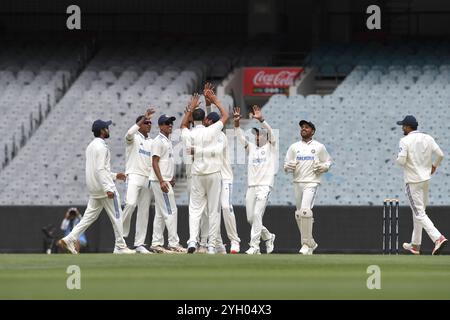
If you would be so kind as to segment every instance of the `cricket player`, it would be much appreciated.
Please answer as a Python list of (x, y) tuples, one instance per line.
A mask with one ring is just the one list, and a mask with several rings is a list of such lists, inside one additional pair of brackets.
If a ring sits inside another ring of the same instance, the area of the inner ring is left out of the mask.
[[(221, 202), (222, 213), (228, 238), (231, 241), (230, 254), (236, 254), (240, 252), (240, 239), (237, 233), (236, 221), (231, 199), (232, 195), (233, 175), (229, 154), (228, 141), (226, 135), (222, 132), (216, 144), (212, 145), (217, 149), (213, 151), (222, 156), (222, 162), (221, 173), (222, 179)], [(217, 112), (212, 112), (207, 115), (205, 122), (205, 126), (208, 127), (220, 120), (220, 116)], [(219, 220), (219, 232), (217, 238), (216, 249), (217, 253), (226, 253), (220, 231), (220, 218)], [(206, 217), (206, 226), (208, 226), (207, 215)], [(201, 228), (203, 233), (203, 225)]]
[[(417, 130), (418, 123), (415, 117), (411, 115), (407, 115), (402, 121), (398, 121), (397, 124), (402, 126), (403, 132), (405, 136), (400, 140), (399, 147), (399, 152), (396, 161), (404, 170), (404, 179), (406, 186), (406, 194), (410, 203), (413, 215), (413, 230), (411, 243), (404, 243), (402, 248), (416, 255), (420, 254), (420, 247), (422, 240), (422, 229), (424, 229), (435, 245), (431, 255), (438, 255), (447, 243), (447, 239), (440, 233), (426, 214), (426, 207), (428, 204), (428, 195), (429, 181), (444, 157), (443, 152), (432, 137)], [(432, 164), (432, 155), (435, 154), (435, 162)]]
[[(186, 174), (186, 178), (188, 199), (189, 204), (192, 185), (192, 170), (193, 154), (192, 149), (191, 142), (188, 135), (182, 135), (181, 138), (183, 144), (184, 150), (184, 157)], [(201, 219), (201, 234), (199, 234), (197, 241), (199, 244), (198, 248), (196, 252), (199, 253), (207, 253), (208, 224), (206, 213), (204, 210)], [(187, 129), (190, 130), (192, 124), (194, 125), (192, 117), (192, 113), (188, 120)], [(186, 107), (185, 113), (186, 113), (189, 106), (189, 104), (187, 109)], [(205, 88), (207, 84), (206, 83)]]
[(271, 233), (262, 223), (263, 217), (268, 201), (269, 196), (274, 184), (274, 179), (276, 172), (277, 150), (276, 140), (271, 126), (264, 120), (260, 106), (252, 106), (252, 117), (261, 123), (263, 129), (253, 128), (255, 136), (255, 143), (251, 142), (245, 138), (240, 125), (240, 107), (234, 108), (234, 122), (235, 132), (238, 139), (244, 146), (248, 154), (248, 189), (246, 195), (246, 207), (247, 219), (251, 226), (251, 231), (250, 248), (245, 252), (248, 254), (260, 254), (260, 240), (265, 241), (266, 247), (266, 253), (271, 254), (274, 248), (275, 234)]
[(145, 114), (138, 117), (135, 124), (130, 128), (125, 136), (126, 150), (126, 170), (127, 180), (126, 203), (123, 213), (123, 227), (124, 237), (128, 237), (132, 215), (137, 205), (136, 233), (134, 243), (135, 249), (137, 253), (149, 254), (153, 253), (146, 249), (145, 244), (149, 215), (149, 209), (152, 196), (152, 192), (150, 182), (150, 175), (152, 170), (151, 159), (151, 152), (152, 140), (149, 136), (151, 129), (151, 117), (156, 112), (152, 109), (148, 109)]
[(163, 247), (164, 243), (164, 239), (163, 235), (164, 229), (164, 225), (168, 229), (168, 250), (174, 253), (185, 253), (186, 251), (179, 243), (179, 238), (177, 232), (177, 208), (173, 188), (175, 184), (175, 166), (172, 141), (169, 139), (173, 128), (173, 123), (176, 118), (164, 114), (159, 117), (158, 122), (160, 131), (157, 137), (153, 140), (152, 149), (152, 162), (153, 170), (151, 174), (151, 183), (155, 199), (155, 214), (153, 230), (152, 246), (151, 249), (156, 250)]
[[(222, 178), (222, 183), (221, 202), (222, 212), (228, 237), (231, 243), (230, 253), (235, 254), (240, 252), (240, 240), (237, 234), (236, 222), (231, 201), (232, 191), (233, 175), (229, 158), (228, 141), (222, 131), (223, 137), (217, 141), (220, 143), (213, 144), (212, 148), (217, 150), (209, 150), (224, 155), (224, 160), (221, 172)], [(207, 214), (204, 212), (201, 219), (199, 241), (200, 244), (197, 253), (207, 253), (207, 238), (209, 226)], [(213, 90), (214, 88), (210, 83), (206, 83), (203, 91), (205, 99), (207, 115), (205, 122), (206, 127), (220, 120), (220, 115), (216, 112), (212, 112), (212, 104), (205, 94), (207, 90)], [(221, 229), (219, 224), (219, 232), (216, 247), (216, 253), (222, 254), (226, 254), (227, 252), (221, 236)]]
[(70, 233), (59, 241), (59, 245), (74, 254), (78, 253), (75, 248), (75, 243), (79, 236), (87, 230), (91, 224), (96, 221), (101, 211), (105, 209), (111, 221), (113, 227), (115, 238), (115, 247), (113, 253), (118, 254), (134, 254), (136, 250), (131, 250), (127, 247), (123, 237), (122, 216), (119, 194), (115, 186), (114, 179), (126, 180), (126, 175), (123, 173), (113, 173), (110, 169), (110, 151), (105, 141), (110, 136), (108, 128), (112, 121), (95, 120), (92, 126), (92, 130), (95, 137), (86, 150), (86, 181), (89, 194), (89, 201), (85, 212), (81, 220), (73, 229)]
[[(223, 162), (223, 158), (214, 152), (204, 152), (203, 150), (214, 143), (219, 139), (222, 130), (228, 119), (228, 115), (221, 103), (215, 95), (212, 89), (208, 89), (205, 93), (207, 98), (219, 108), (221, 116), (220, 120), (208, 127), (204, 127), (205, 117), (205, 111), (199, 107), (199, 95), (195, 94), (192, 98), (189, 106), (186, 110), (181, 126), (182, 130), (182, 140), (189, 140), (193, 151), (192, 176), (192, 186), (189, 205), (189, 227), (190, 237), (188, 241), (188, 253), (193, 253), (196, 251), (202, 213), (206, 210), (209, 222), (208, 231), (208, 254), (216, 254), (215, 247), (220, 224), (220, 204), (221, 184), (222, 180), (221, 173), (221, 169)], [(195, 126), (191, 131), (188, 128), (189, 119), (191, 115)]]
[(301, 236), (301, 242), (302, 246), (299, 252), (304, 255), (311, 255), (318, 245), (313, 238), (313, 208), (319, 186), (321, 182), (321, 175), (329, 170), (331, 163), (331, 159), (324, 145), (313, 139), (316, 129), (314, 124), (305, 120), (299, 121), (301, 140), (291, 145), (288, 150), (285, 158), (284, 169), (287, 172), (292, 172), (294, 179), (294, 189), (296, 201), (296, 208), (295, 217)]

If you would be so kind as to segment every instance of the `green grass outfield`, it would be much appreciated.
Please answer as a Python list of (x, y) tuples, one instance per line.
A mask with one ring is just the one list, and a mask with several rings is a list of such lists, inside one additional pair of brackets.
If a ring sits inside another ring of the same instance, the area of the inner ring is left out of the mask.
[[(0, 299), (158, 299), (171, 300), (176, 299), (318, 299), (450, 299), (450, 256), (418, 256), (344, 255), (325, 255), (303, 256), (295, 254), (280, 254), (249, 256), (244, 254), (238, 255), (166, 255), (162, 254), (143, 255), (83, 254), (75, 256), (64, 254), (55, 255), (33, 254), (0, 254)], [(69, 265), (78, 265), (81, 270), (81, 290), (68, 290), (65, 284), (69, 275), (65, 271)], [(366, 285), (369, 275), (367, 269), (369, 265), (378, 265), (381, 270), (381, 290), (369, 290)]]

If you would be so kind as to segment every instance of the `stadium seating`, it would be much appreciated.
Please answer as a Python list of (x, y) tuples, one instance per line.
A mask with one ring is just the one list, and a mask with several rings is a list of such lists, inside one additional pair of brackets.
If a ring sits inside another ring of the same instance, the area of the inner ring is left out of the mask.
[(81, 63), (79, 55), (82, 48), (77, 44), (59, 44), (45, 45), (18, 41), (12, 45), (5, 46), (0, 53), (0, 111), (2, 115), (0, 122), (0, 135), (2, 139), (0, 158), (0, 170), (6, 166), (25, 144), (29, 138), (45, 118), (70, 85)]
[[(450, 48), (447, 43), (438, 43), (432, 46), (414, 50), (406, 48), (389, 49), (384, 53), (371, 58), (370, 64), (357, 65), (353, 70), (331, 95), (321, 96), (316, 95), (287, 97), (274, 95), (264, 107), (266, 118), (280, 133), (280, 161), (282, 161), (288, 148), (299, 136), (298, 122), (302, 117), (315, 123), (317, 128), (316, 139), (325, 144), (334, 161), (332, 169), (324, 175), (316, 205), (367, 205), (380, 204), (386, 196), (404, 199), (402, 170), (394, 163), (397, 153), (399, 140), (403, 134), (396, 122), (408, 114), (414, 114), (419, 120), (419, 130), (431, 134), (446, 153), (450, 148), (450, 134), (445, 120), (450, 106), (450, 68), (445, 57)], [(450, 190), (448, 180), (449, 164), (444, 160), (431, 184), (430, 201), (433, 205), (444, 205)], [(290, 175), (286, 174), (280, 170), (277, 176), (275, 187), (271, 196), (271, 203), (282, 205), (295, 202)], [(243, 197), (237, 192), (234, 197), (237, 202), (243, 203)], [(362, 52), (367, 52), (368, 48), (358, 48)], [(399, 63), (401, 53), (405, 62)], [(396, 64), (390, 65), (387, 61), (392, 61)], [(428, 56), (433, 51), (434, 57)], [(320, 61), (328, 60), (324, 57)]]
[[(0, 205), (53, 205), (86, 204), (87, 192), (85, 184), (85, 148), (92, 139), (91, 126), (94, 119), (112, 119), (111, 138), (108, 142), (111, 150), (112, 168), (115, 172), (125, 171), (125, 149), (123, 137), (138, 115), (142, 114), (150, 105), (157, 109), (155, 118), (164, 113), (174, 115), (177, 119), (173, 128), (178, 128), (185, 108), (193, 92), (201, 90), (206, 79), (216, 79), (225, 75), (249, 57), (245, 55), (247, 48), (233, 44), (222, 47), (206, 44), (172, 43), (122, 45), (104, 45), (76, 80), (19, 154), (0, 174), (6, 183), (0, 192)], [(181, 199), (181, 203), (186, 203), (185, 182), (181, 179), (176, 190)], [(233, 106), (233, 97), (226, 95), (218, 97), (230, 111)], [(175, 153), (181, 154), (182, 148), (178, 141), (180, 134), (179, 130), (175, 130), (172, 136), (175, 141)], [(184, 177), (184, 165), (180, 162), (177, 166), (177, 176)], [(118, 182), (119, 192), (124, 197), (126, 184)], [(263, 59), (265, 50), (255, 50), (257, 59)], [(151, 135), (155, 135), (158, 131), (155, 120)], [(22, 74), (23, 81), (30, 78), (28, 74)], [(12, 91), (9, 96), (14, 97), (17, 93)], [(13, 175), (14, 179), (5, 179)], [(8, 73), (5, 79), (12, 76)]]
[[(413, 43), (392, 47), (381, 47), (354, 45), (342, 51), (328, 47), (316, 49), (320, 54), (311, 55), (309, 60), (333, 66), (335, 70), (350, 71), (344, 80), (331, 95), (290, 96), (274, 95), (263, 107), (265, 117), (279, 135), (279, 169), (270, 199), (271, 204), (286, 205), (295, 203), (291, 176), (283, 172), (282, 165), (288, 146), (299, 139), (298, 120), (307, 119), (316, 124), (317, 130), (315, 138), (326, 145), (334, 163), (329, 173), (324, 174), (316, 205), (377, 205), (386, 197), (404, 198), (402, 170), (394, 163), (402, 130), (395, 123), (408, 114), (414, 114), (419, 120), (419, 129), (432, 135), (446, 153), (450, 148), (450, 131), (445, 121), (450, 99), (450, 63), (445, 56), (450, 52), (448, 43), (431, 43), (422, 47)], [(122, 137), (138, 115), (149, 105), (157, 107), (157, 116), (162, 112), (175, 115), (177, 128), (191, 93), (199, 89), (206, 79), (222, 76), (232, 68), (246, 63), (250, 58), (243, 53), (253, 51), (230, 46), (219, 50), (214, 47), (165, 44), (131, 47), (105, 46), (83, 71), (19, 154), (0, 174), (5, 186), (0, 192), (0, 205), (18, 204), (85, 204), (87, 198), (84, 173), (84, 151), (91, 138), (90, 127), (93, 119), (113, 119), (109, 144), (112, 151), (112, 165), (115, 172), (124, 170), (125, 153)], [(236, 140), (230, 137), (230, 147), (233, 151), (234, 170), (233, 204), (244, 205), (247, 186), (245, 152)], [(448, 162), (444, 160), (431, 184), (430, 203), (443, 206), (450, 191)], [(36, 79), (39, 75), (10, 69), (2, 71), (0, 86), (9, 90), (2, 90), (1, 101), (11, 101), (17, 93), (17, 86), (10, 86), (11, 80), (22, 84)], [(187, 204), (182, 163), (178, 165), (177, 204)], [(250, 120), (242, 120), (242, 128), (246, 130), (259, 125)], [(229, 96), (220, 96), (228, 108), (233, 107), (233, 99)], [(119, 191), (123, 197), (126, 185), (119, 183)], [(181, 151), (181, 146), (175, 142), (176, 153)], [(158, 128), (154, 124), (151, 135), (156, 134)], [(175, 131), (172, 138), (178, 140), (179, 131)], [(340, 64), (335, 64), (336, 55), (340, 55)], [(265, 60), (263, 55), (254, 61)], [(241, 53), (239, 57), (232, 56), (236, 52)], [(372, 49), (376, 54), (370, 55)]]

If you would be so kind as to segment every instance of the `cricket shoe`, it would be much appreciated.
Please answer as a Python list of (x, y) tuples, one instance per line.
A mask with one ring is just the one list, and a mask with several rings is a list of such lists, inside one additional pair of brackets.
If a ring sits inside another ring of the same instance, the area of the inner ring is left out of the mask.
[(166, 249), (174, 253), (178, 253), (179, 254), (188, 252), (186, 251), (188, 250), (180, 245), (176, 245), (178, 246), (170, 246)]
[(63, 238), (58, 241), (58, 245), (64, 249), (68, 251), (72, 254), (78, 254), (78, 253), (75, 247), (74, 241), (72, 241), (69, 239), (65, 237), (66, 238)]
[(207, 253), (207, 249), (208, 250), (206, 246), (200, 245), (197, 251), (197, 253), (202, 254), (203, 254)]
[(275, 234), (271, 234), (271, 238), (270, 239), (266, 241), (266, 253), (269, 254), (273, 252), (274, 248)]
[(216, 254), (216, 250), (215, 247), (209, 246), (207, 250), (207, 254), (213, 255)]
[(258, 248), (251, 247), (244, 253), (251, 255), (261, 254), (260, 251), (260, 249)]
[(308, 247), (308, 251), (306, 255), (312, 255), (315, 249), (317, 249), (318, 245), (316, 242), (312, 248)]
[(448, 241), (442, 234), (441, 237), (435, 242), (435, 246), (432, 252), (432, 255), (439, 255), (442, 249), (444, 248)]
[(217, 254), (227, 254), (227, 252), (224, 244), (223, 243), (215, 247), (215, 250)]
[(418, 246), (414, 246), (410, 243), (403, 243), (403, 249), (404, 249), (415, 255), (420, 255), (420, 252)]
[(154, 253), (146, 249), (144, 245), (140, 245), (135, 248), (136, 253), (141, 254), (152, 254)]
[(115, 247), (114, 252), (113, 250), (113, 254), (134, 254), (137, 252), (134, 250), (130, 249), (127, 247)]
[(188, 245), (187, 253), (189, 254), (193, 254), (196, 250), (196, 243), (194, 242), (190, 242)]
[(239, 243), (231, 243), (230, 253), (233, 254), (238, 254), (240, 251), (240, 247)]
[(307, 255), (310, 249), (306, 244), (303, 244), (303, 245), (299, 251), (299, 253), (304, 254), (302, 255)]

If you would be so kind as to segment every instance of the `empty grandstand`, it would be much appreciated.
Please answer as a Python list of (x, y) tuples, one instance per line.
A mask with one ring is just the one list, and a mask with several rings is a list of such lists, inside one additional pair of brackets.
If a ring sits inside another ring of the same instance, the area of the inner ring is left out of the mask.
[[(260, 62), (270, 63), (269, 48), (250, 45), (240, 47), (238, 42), (221, 47), (205, 44), (162, 42), (152, 44), (105, 44), (76, 79), (58, 103), (52, 99), (52, 111), (31, 138), (29, 143), (1, 173), (6, 183), (0, 194), (0, 203), (6, 205), (44, 205), (83, 204), (87, 196), (84, 171), (85, 162), (84, 149), (92, 138), (90, 129), (93, 119), (113, 119), (113, 125), (109, 144), (112, 151), (113, 170), (119, 172), (125, 169), (125, 149), (123, 137), (138, 115), (142, 114), (149, 106), (155, 107), (158, 115), (162, 113), (172, 114), (178, 118), (174, 126), (179, 127), (181, 118), (192, 93), (201, 90), (206, 80), (218, 82), (236, 67), (246, 64), (251, 57)], [(183, 200), (186, 187), (183, 188), (184, 166), (181, 162), (177, 167), (177, 176), (181, 178), (177, 190)], [(219, 97), (231, 111), (234, 104), (232, 97), (225, 94)], [(152, 135), (158, 133), (156, 122), (152, 130)], [(18, 192), (27, 187), (31, 188), (29, 193)], [(122, 193), (125, 189), (125, 183), (118, 187)], [(5, 179), (14, 175), (17, 179)], [(16, 96), (9, 94), (10, 100)], [(17, 113), (17, 117), (21, 120), (21, 114)]]

